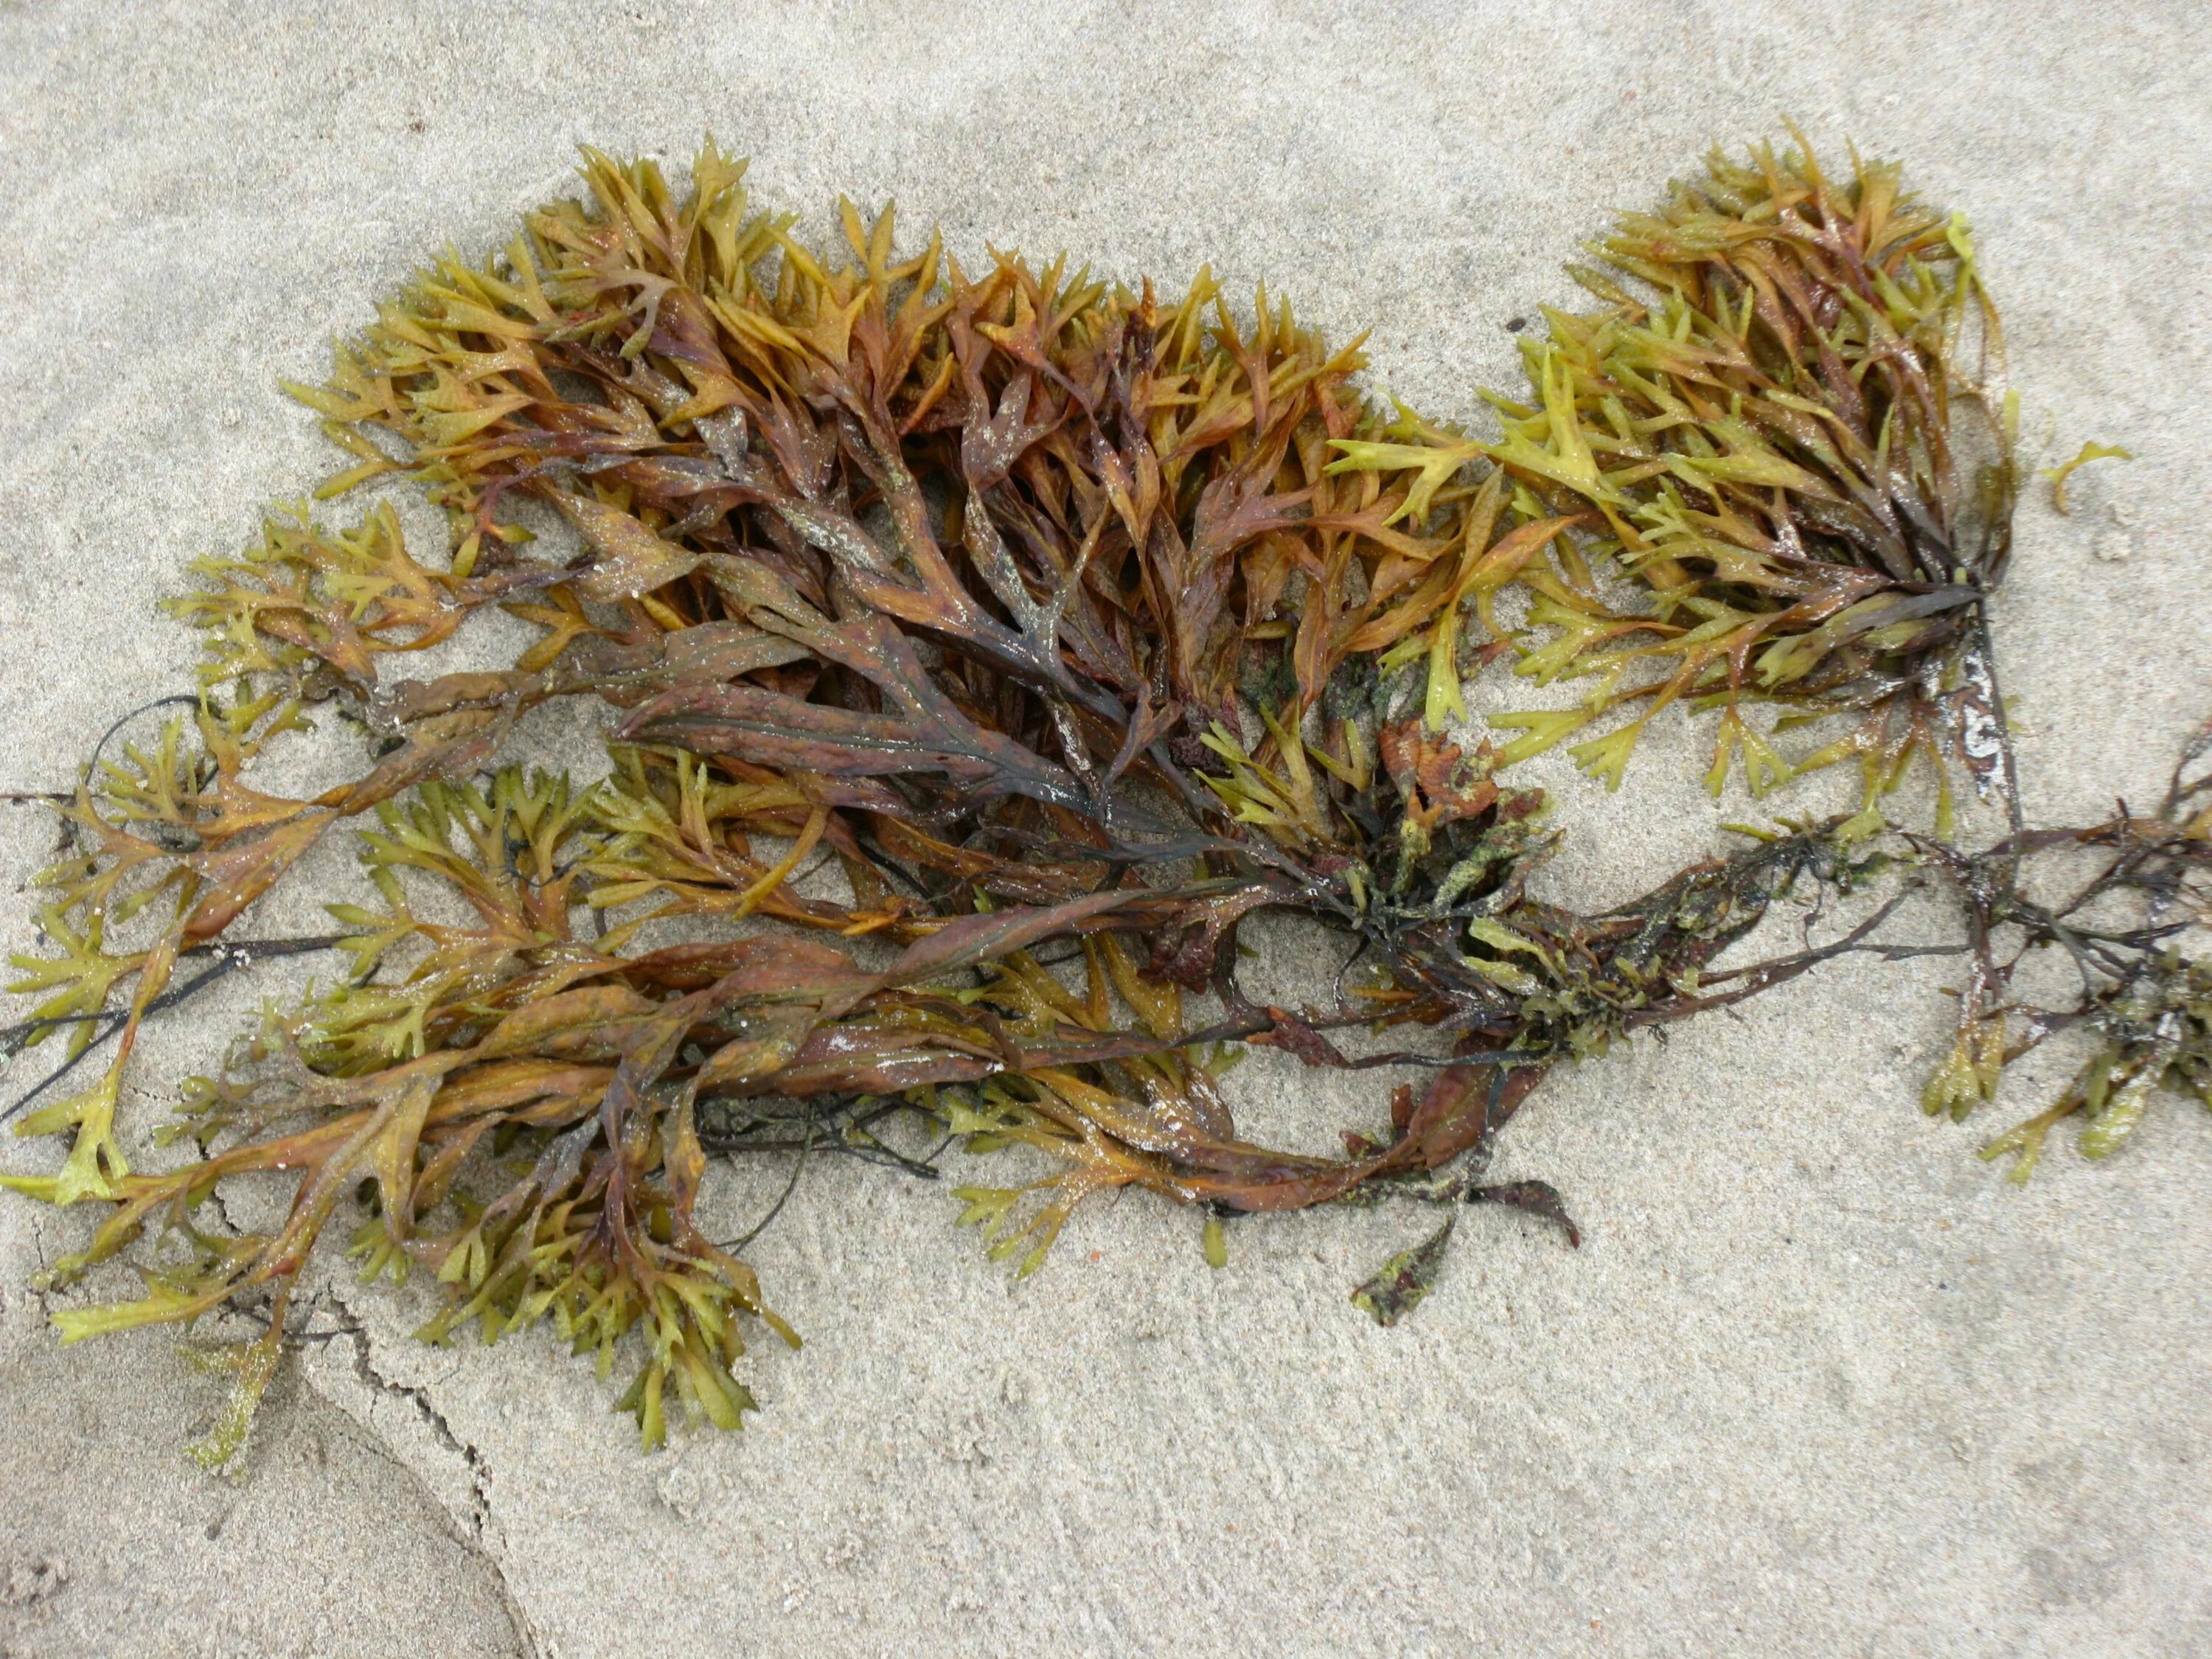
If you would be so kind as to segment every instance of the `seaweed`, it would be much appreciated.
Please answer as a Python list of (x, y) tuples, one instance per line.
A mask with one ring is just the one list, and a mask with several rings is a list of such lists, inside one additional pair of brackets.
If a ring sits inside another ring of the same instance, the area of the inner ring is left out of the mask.
[[(1546, 309), (1545, 335), (1522, 340), (1528, 391), (1487, 394), (1502, 418), (1504, 438), (1489, 443), (1423, 427), (1383, 451), (1345, 445), (1346, 468), (1489, 458), (1511, 483), (1520, 508), (1573, 515), (1568, 546), (1521, 575), (1543, 644), (1516, 641), (1522, 676), (1592, 682), (1571, 708), (1493, 717), (1492, 724), (1521, 732), (1504, 753), (1517, 761), (1622, 714), (1630, 717), (1571, 749), (1583, 768), (1618, 787), (1640, 734), (1660, 710), (1677, 702), (1719, 713), (1711, 789), (1737, 764), (1754, 793), (1841, 760), (1860, 763), (1869, 807), (1896, 787), (1913, 756), (1961, 764), (1984, 797), (2009, 787), (1986, 730), (1993, 671), (1979, 601), (2006, 574), (2016, 490), (2016, 404), (2002, 387), (2002, 334), (1965, 220), (1915, 202), (1893, 164), (1853, 160), (1849, 179), (1830, 178), (1802, 141), (1796, 151), (1759, 147), (1741, 163), (1715, 151), (1701, 179), (1677, 183), (1658, 211), (1626, 216), (1572, 274), (1602, 305), (1583, 314)], [(1791, 759), (1744, 718), (1758, 704), (1778, 705), (1787, 726), (1840, 714), (1853, 717), (1849, 733)], [(1629, 597), (1616, 602), (1599, 576), (1609, 568)]]
[[(115, 1046), (97, 1085), (24, 1115), (21, 1132), (74, 1135), (60, 1172), (0, 1181), (45, 1201), (113, 1206), (52, 1285), (130, 1258), (145, 1294), (56, 1312), (64, 1339), (267, 1304), (209, 1460), (234, 1456), (282, 1346), (295, 1286), (333, 1229), (363, 1273), (438, 1285), (429, 1340), (551, 1323), (605, 1375), (635, 1365), (620, 1401), (653, 1446), (674, 1409), (731, 1428), (755, 1407), (738, 1370), (749, 1330), (798, 1342), (742, 1255), (817, 1155), (861, 1158), (934, 1182), (942, 1149), (1012, 1153), (1013, 1184), (955, 1190), (993, 1257), (1030, 1274), (1085, 1200), (1132, 1186), (1206, 1211), (1206, 1259), (1226, 1263), (1226, 1217), (1382, 1200), (1509, 1206), (1581, 1235), (1546, 1182), (1480, 1183), (1497, 1134), (1551, 1071), (1851, 955), (1960, 954), (1971, 966), (1958, 1053), (1930, 1083), (1929, 1106), (1961, 1114), (1993, 1097), (2002, 1062), (2074, 1025), (2103, 1045), (2059, 1106), (1991, 1146), (2030, 1166), (2051, 1121), (2081, 1114), (2091, 1156), (2117, 1149), (2160, 1082), (2212, 1087), (2212, 979), (2172, 941), (2203, 910), (2203, 785), (2178, 776), (2159, 813), (2073, 831), (2013, 830), (1989, 850), (1887, 825), (1880, 807), (1914, 754), (2009, 793), (2011, 768), (1984, 604), (2008, 555), (2014, 415), (1985, 359), (1997, 329), (1963, 221), (1915, 205), (1886, 164), (1832, 183), (1805, 152), (1725, 161), (1601, 245), (1601, 312), (1550, 317), (1493, 442), (1370, 401), (1357, 349), (1332, 350), (1266, 295), (1241, 315), (1205, 271), (1179, 300), (996, 252), (970, 274), (938, 243), (898, 258), (892, 217), (840, 205), (845, 251), (828, 256), (747, 202), (740, 164), (708, 145), (680, 193), (654, 164), (585, 153), (586, 199), (552, 203), (481, 267), (449, 255), (418, 276), (300, 397), (352, 461), (316, 493), (385, 492), (347, 527), (295, 507), (172, 605), (206, 641), (202, 685), (151, 742), (85, 768), (21, 988), (46, 997), (6, 1045)], [(1578, 914), (1531, 893), (1561, 834), (1510, 765), (1615, 709), (1633, 718), (1576, 753), (1615, 783), (1644, 724), (1674, 701), (1722, 712), (1715, 786), (1737, 753), (1756, 787), (1852, 756), (1865, 778), (1858, 811), (1779, 824), (1604, 913)], [(337, 954), (339, 978), (265, 1017), (219, 1074), (187, 1085), (175, 1168), (132, 1170), (114, 1127), (118, 1091), (142, 1020), (258, 954)], [(1329, 1157), (1246, 1139), (1218, 1079), (1255, 1046), (1318, 1067), (1419, 1071)], [(1904, 884), (1955, 892), (1967, 942), (1895, 942), (1899, 892), (1832, 942), (1729, 968), (1720, 959), (1791, 896)], [(1271, 911), (1322, 922), (1358, 964), (1322, 1005), (1255, 1000), (1239, 977), (1245, 920)], [(341, 822), (356, 826), (365, 892), (331, 902), (330, 935), (226, 943), (242, 915)], [(253, 788), (245, 769), (319, 703), (357, 719), (375, 747), (353, 781), (301, 800)], [(561, 698), (607, 706), (609, 773), (588, 787), (499, 757), (520, 720)], [(717, 1243), (699, 1218), (710, 1159), (793, 1158), (775, 1206), (740, 1241)], [(1524, 678), (1595, 679), (1577, 708), (1506, 716), (1502, 746), (1469, 731), (1466, 679), (1510, 658)], [(406, 679), (386, 660), (447, 641), (489, 605), (539, 630), (508, 668)], [(1385, 1325), (1429, 1292), (1456, 1228), (1452, 1219), (1354, 1294)], [(2047, 946), (2081, 965), (2080, 1006), (2025, 1015), (2007, 999), (2020, 956)], [(2022, 862), (2059, 846), (2104, 853), (2104, 874), (2056, 906), (2030, 902)], [(283, 1220), (259, 1232), (226, 1224), (222, 1183), (282, 1171), (296, 1183)], [(1743, 717), (1761, 702), (1851, 731), (1788, 762)], [(410, 483), (447, 518), (448, 557), (416, 558), (388, 492)], [(2093, 927), (2082, 913), (2120, 898), (2151, 907), (2141, 926)], [(1970, 489), (1966, 408), (1987, 428)]]

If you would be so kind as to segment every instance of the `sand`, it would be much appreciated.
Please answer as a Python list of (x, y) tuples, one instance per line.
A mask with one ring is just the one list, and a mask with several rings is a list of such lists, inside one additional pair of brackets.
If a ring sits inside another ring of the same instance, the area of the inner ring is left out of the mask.
[[(605, 1388), (546, 1334), (434, 1352), (406, 1340), (427, 1302), (332, 1276), (236, 1485), (184, 1461), (221, 1396), (159, 1331), (59, 1352), (27, 1278), (92, 1224), (0, 1197), (0, 1654), (1224, 1653), (2174, 1654), (2211, 1650), (2212, 1120), (2171, 1097), (2124, 1155), (2094, 1166), (2059, 1148), (2024, 1193), (1972, 1155), (1989, 1129), (1929, 1122), (1914, 1099), (1948, 1018), (1939, 963), (1844, 969), (1548, 1084), (1509, 1130), (1496, 1169), (1559, 1185), (1583, 1224), (1583, 1248), (1504, 1212), (1470, 1214), (1436, 1294), (1399, 1328), (1377, 1329), (1346, 1293), (1424, 1218), (1365, 1211), (1237, 1227), (1228, 1269), (1206, 1269), (1194, 1217), (1139, 1198), (1080, 1214), (1040, 1275), (1012, 1292), (938, 1193), (857, 1165), (822, 1166), (757, 1251), (771, 1296), (809, 1346), (757, 1353), (748, 1376), (764, 1407), (742, 1437), (688, 1431), (648, 1458)], [(576, 142), (685, 158), (704, 129), (754, 161), (754, 194), (828, 234), (838, 191), (942, 224), (955, 251), (1013, 246), (1180, 283), (1206, 261), (1240, 294), (1263, 282), (1339, 337), (1371, 326), (1375, 380), (1429, 412), (1480, 419), (1477, 386), (1513, 381), (1513, 320), (1575, 294), (1559, 269), (1582, 237), (1702, 155), (1797, 121), (1821, 144), (1902, 156), (1923, 193), (1968, 211), (2004, 317), (2031, 451), (2120, 443), (2136, 460), (2080, 473), (2070, 518), (2033, 493), (1996, 623), (2033, 810), (2056, 823), (2148, 795), (2212, 693), (2200, 527), (2212, 511), (2211, 23), (2191, 4), (1170, 5), (107, 5), (17, 0), (0, 7), (0, 787), (58, 787), (116, 714), (190, 683), (192, 643), (155, 600), (333, 465), (311, 419), (275, 390), (445, 242), (476, 255), (563, 181)], [(1708, 849), (1746, 805), (1703, 795), (1701, 740), (1677, 730), (1609, 798), (1551, 766), (1576, 842), (1552, 877), (1563, 896), (1607, 900)], [(254, 1003), (248, 989), (155, 1035), (129, 1109), (136, 1146)], [(1249, 1127), (1310, 1143), (1377, 1107), (1366, 1085), (1273, 1072), (1246, 1087)], [(23, 945), (52, 827), (34, 808), (0, 805), (0, 935)], [(757, 1213), (783, 1172), (763, 1170), (720, 1190), (731, 1218)], [(2039, 1105), (2057, 1061), (2009, 1080), (2002, 1115)], [(51, 1168), (56, 1148), (9, 1141), (0, 1165)]]

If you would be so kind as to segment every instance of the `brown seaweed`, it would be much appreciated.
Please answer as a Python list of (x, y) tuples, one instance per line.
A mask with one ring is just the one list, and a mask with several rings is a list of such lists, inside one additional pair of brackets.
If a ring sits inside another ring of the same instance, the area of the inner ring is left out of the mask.
[[(481, 268), (449, 257), (418, 276), (301, 397), (353, 460), (318, 495), (410, 481), (447, 515), (450, 558), (417, 560), (387, 500), (343, 528), (291, 510), (173, 605), (208, 643), (191, 712), (85, 769), (21, 984), (46, 998), (8, 1044), (114, 1042), (100, 1082), (24, 1115), (21, 1130), (75, 1137), (60, 1172), (3, 1182), (47, 1201), (114, 1206), (55, 1285), (137, 1247), (143, 1297), (56, 1313), (64, 1339), (269, 1302), (212, 1461), (235, 1452), (282, 1342), (291, 1286), (334, 1224), (367, 1274), (429, 1273), (444, 1295), (426, 1337), (544, 1321), (600, 1366), (641, 1356), (623, 1401), (654, 1444), (670, 1405), (729, 1428), (754, 1404), (735, 1370), (750, 1324), (796, 1342), (735, 1245), (707, 1237), (696, 1209), (708, 1158), (844, 1153), (936, 1176), (891, 1126), (920, 1119), (975, 1154), (1018, 1147), (1016, 1185), (960, 1188), (963, 1216), (1026, 1275), (1086, 1198), (1129, 1186), (1208, 1209), (1207, 1259), (1227, 1260), (1222, 1217), (1384, 1199), (1510, 1205), (1580, 1234), (1546, 1183), (1476, 1184), (1497, 1132), (1553, 1069), (1850, 955), (1960, 951), (1975, 975), (1931, 1109), (1988, 1100), (2002, 1060), (2074, 1024), (2103, 1044), (2064, 1101), (1992, 1146), (2031, 1164), (2051, 1121), (2081, 1114), (2093, 1157), (2121, 1145), (2159, 1083), (2212, 1087), (2212, 981), (2169, 942), (2203, 908), (2203, 785), (2178, 780), (2156, 817), (2030, 834), (1982, 853), (1887, 830), (1877, 805), (1915, 753), (2008, 787), (2008, 758), (1983, 605), (2008, 554), (2012, 414), (1974, 357), (1996, 334), (1964, 222), (1914, 205), (1886, 165), (1832, 181), (1803, 154), (1725, 162), (1601, 246), (1601, 312), (1553, 315), (1493, 443), (1366, 399), (1357, 350), (1332, 350), (1267, 297), (1240, 318), (1206, 274), (1176, 301), (996, 254), (970, 274), (938, 246), (896, 258), (892, 217), (841, 210), (847, 251), (832, 258), (747, 206), (739, 166), (709, 146), (680, 194), (654, 165), (586, 154), (586, 200), (553, 203)], [(1722, 711), (1717, 781), (1735, 752), (1759, 786), (1849, 756), (1864, 769), (1863, 811), (1781, 828), (1588, 916), (1530, 896), (1557, 834), (1510, 764), (1615, 709), (1631, 721), (1576, 752), (1616, 782), (1643, 725), (1674, 701)], [(256, 951), (340, 951), (345, 976), (264, 1022), (222, 1076), (191, 1084), (180, 1130), (198, 1157), (165, 1174), (132, 1170), (114, 1130), (118, 1088), (141, 1019)], [(1216, 1079), (1247, 1045), (1322, 1066), (1425, 1068), (1333, 1157), (1268, 1148), (1240, 1134)], [(1728, 969), (1718, 959), (1794, 891), (1942, 879), (1961, 895), (1966, 945), (1886, 942), (1891, 903), (1832, 944)], [(1268, 910), (1316, 918), (1345, 939), (1362, 973), (1317, 1007), (1257, 1002), (1239, 981), (1240, 927)], [(340, 822), (357, 823), (367, 892), (332, 905), (329, 938), (225, 944), (252, 904)], [(352, 713), (376, 743), (357, 780), (307, 800), (258, 792), (246, 769), (316, 702)], [(611, 705), (610, 775), (587, 788), (495, 758), (525, 713), (562, 697)], [(1499, 748), (1467, 731), (1463, 678), (1508, 657), (1529, 678), (1595, 678), (1577, 709), (1492, 720), (1524, 735)], [(406, 679), (395, 669), (493, 605), (541, 630), (508, 669)], [(2083, 1000), (2056, 1013), (2014, 1008), (1998, 940), (2075, 956)], [(226, 1180), (282, 1170), (298, 1183), (281, 1224), (242, 1236), (216, 1224), (209, 1200)], [(2021, 860), (2060, 843), (2108, 855), (2089, 891), (2053, 908), (2024, 897)], [(1428, 1292), (1451, 1221), (1355, 1297), (1386, 1325)], [(1790, 763), (1744, 717), (1760, 702), (1851, 730)], [(2150, 906), (2143, 925), (2097, 932), (2076, 913), (2118, 894)], [(537, 557), (532, 524), (573, 532), (572, 555)], [(1979, 462), (1954, 418), (1990, 404)], [(1357, 1031), (1412, 1046), (1348, 1054)], [(1601, 597), (1608, 569), (1644, 600)]]

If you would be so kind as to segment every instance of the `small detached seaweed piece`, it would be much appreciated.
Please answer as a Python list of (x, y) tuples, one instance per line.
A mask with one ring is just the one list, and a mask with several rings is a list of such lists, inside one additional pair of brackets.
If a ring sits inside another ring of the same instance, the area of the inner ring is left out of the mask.
[(2048, 481), (2051, 486), (2052, 506), (2062, 515), (2069, 512), (2067, 492), (2068, 483), (2072, 474), (2081, 467), (2093, 462), (2109, 459), (2130, 460), (2135, 458), (2124, 448), (2090, 441), (2084, 443), (2075, 456), (2055, 467), (2039, 470), (2037, 476)]
[[(1802, 156), (1729, 166), (1607, 245), (1615, 266), (1656, 293), (1553, 323), (1498, 445), (1370, 404), (1356, 369), (1263, 295), (1245, 322), (1205, 273), (1179, 301), (997, 254), (974, 272), (844, 204), (836, 257), (748, 207), (738, 165), (709, 146), (680, 194), (654, 165), (586, 154), (586, 200), (553, 203), (485, 265), (443, 259), (339, 349), (327, 384), (295, 388), (352, 459), (319, 494), (413, 482), (447, 515), (450, 558), (416, 558), (388, 501), (338, 529), (292, 509), (174, 605), (206, 638), (203, 687), (154, 742), (86, 768), (21, 985), (46, 997), (9, 1050), (66, 1031), (73, 1064), (115, 1042), (103, 1080), (18, 1126), (76, 1138), (59, 1173), (0, 1180), (50, 1203), (114, 1206), (55, 1285), (130, 1255), (145, 1294), (56, 1313), (65, 1339), (267, 1304), (210, 1460), (242, 1445), (303, 1272), (334, 1234), (366, 1274), (437, 1285), (427, 1339), (551, 1324), (602, 1370), (635, 1366), (621, 1401), (653, 1445), (672, 1411), (734, 1428), (754, 1403), (737, 1366), (756, 1327), (796, 1342), (743, 1256), (753, 1237), (711, 1237), (700, 1201), (713, 1160), (768, 1158), (852, 1157), (937, 1178), (908, 1123), (1018, 1169), (956, 1191), (993, 1257), (1030, 1274), (1086, 1199), (1132, 1186), (1205, 1210), (1206, 1260), (1227, 1263), (1224, 1218), (1339, 1203), (1506, 1204), (1579, 1232), (1545, 1182), (1476, 1184), (1498, 1131), (1553, 1069), (1853, 954), (1963, 953), (1978, 977), (1942, 1104), (1989, 1097), (2004, 1048), (2007, 928), (2076, 951), (2094, 984), (2075, 1012), (2106, 1043), (2075, 1091), (2098, 1154), (2120, 1144), (2157, 1082), (2204, 1083), (2203, 972), (2166, 952), (2174, 921), (2102, 934), (2021, 898), (2021, 860), (2060, 842), (2114, 852), (2100, 890), (2192, 908), (2207, 816), (2180, 781), (2160, 820), (2014, 836), (1989, 854), (1888, 836), (1875, 812), (1783, 826), (1595, 915), (1531, 896), (1559, 834), (1504, 765), (1609, 707), (1644, 708), (1584, 759), (1614, 775), (1650, 711), (1679, 698), (1724, 706), (1724, 738), (1771, 778), (1791, 770), (1741, 722), (1740, 702), (1855, 713), (1870, 807), (1911, 752), (1957, 755), (1984, 784), (2007, 762), (1979, 599), (2002, 572), (2011, 489), (2008, 415), (1970, 502), (1952, 416), (1973, 398), (1958, 340), (1989, 313), (1963, 226), (1911, 205), (1886, 167), (1833, 186)], [(267, 1017), (221, 1075), (188, 1086), (178, 1168), (133, 1170), (114, 1132), (118, 1087), (142, 1018), (259, 955), (338, 952), (344, 976)], [(1249, 1047), (1322, 1067), (1419, 1069), (1333, 1156), (1265, 1146), (1240, 1133), (1218, 1079)], [(1965, 896), (1967, 945), (1885, 943), (1895, 895), (1832, 943), (1723, 967), (1778, 902), (1934, 873)], [(1239, 928), (1262, 911), (1315, 921), (1360, 965), (1322, 1004), (1288, 1009), (1247, 993)], [(238, 920), (331, 828), (357, 826), (364, 890), (331, 904), (331, 935), (241, 942)], [(375, 739), (357, 779), (307, 800), (256, 790), (246, 766), (315, 702), (349, 713)], [(1595, 675), (1594, 698), (1500, 750), (1465, 734), (1464, 677), (1516, 653), (1522, 673)], [(588, 787), (497, 759), (523, 716), (562, 698), (605, 706), (609, 775)], [(399, 678), (406, 654), (447, 641), (489, 605), (537, 630), (507, 668)], [(1358, 1293), (1385, 1324), (1427, 1293), (1455, 1232), (1450, 1222)], [(223, 1182), (278, 1174), (295, 1182), (284, 1217), (258, 1233), (216, 1224)], [(1650, 608), (1617, 612), (1597, 597), (1597, 553), (1645, 584)], [(580, 552), (540, 557), (531, 520), (568, 526)], [(1499, 625), (1509, 587), (1549, 643)]]
[(1424, 1242), (1391, 1257), (1373, 1277), (1352, 1292), (1352, 1302), (1384, 1328), (1395, 1324), (1429, 1294), (1445, 1258), (1446, 1249), (1456, 1224), (1456, 1216), (1448, 1216), (1443, 1225)]

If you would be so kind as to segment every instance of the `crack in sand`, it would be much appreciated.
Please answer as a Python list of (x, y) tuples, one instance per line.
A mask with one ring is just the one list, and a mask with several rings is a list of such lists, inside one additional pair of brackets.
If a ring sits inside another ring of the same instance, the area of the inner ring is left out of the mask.
[(244, 1232), (229, 1212), (226, 1198), (218, 1184), (210, 1188), (207, 1194), (207, 1200), (214, 1209), (221, 1224), (232, 1237), (242, 1237)]
[(374, 1364), (373, 1339), (364, 1322), (333, 1292), (319, 1299), (318, 1307), (337, 1325), (335, 1332), (316, 1334), (326, 1340), (343, 1335), (352, 1350), (354, 1374), (373, 1391), (410, 1404), (442, 1449), (459, 1457), (468, 1469), (471, 1497), (469, 1527), (471, 1543), (481, 1549), (489, 1515), (490, 1468), (481, 1451), (455, 1431), (424, 1389), (396, 1381), (386, 1376)]
[[(403, 1401), (410, 1406), (441, 1449), (460, 1460), (468, 1471), (471, 1496), (468, 1525), (457, 1541), (483, 1563), (497, 1589), (525, 1659), (548, 1659), (550, 1652), (520, 1601), (486, 1537), (489, 1525), (492, 1469), (483, 1452), (456, 1431), (424, 1388), (396, 1381), (377, 1367), (374, 1336), (365, 1323), (334, 1291), (325, 1291), (315, 1303), (337, 1328), (303, 1334), (302, 1340), (325, 1345), (343, 1338), (350, 1350), (353, 1373), (358, 1381), (374, 1394)], [(390, 1446), (372, 1422), (364, 1424), (378, 1453), (418, 1480), (421, 1475)]]

